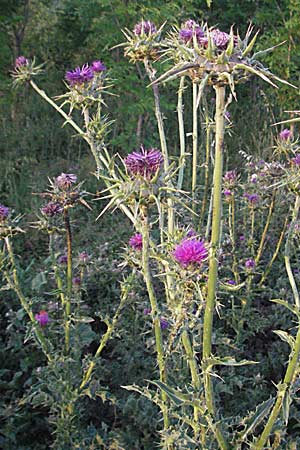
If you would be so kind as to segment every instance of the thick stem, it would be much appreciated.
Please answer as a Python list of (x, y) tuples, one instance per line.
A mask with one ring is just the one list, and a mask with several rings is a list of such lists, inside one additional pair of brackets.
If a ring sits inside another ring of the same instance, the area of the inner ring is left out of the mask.
[(209, 123), (209, 117), (208, 112), (206, 107), (206, 144), (205, 165), (205, 174), (204, 189), (202, 205), (201, 211), (200, 222), (200, 227), (202, 224), (204, 219), (207, 201), (209, 184), (209, 171), (210, 149), (210, 135), (211, 131)]
[[(221, 232), (222, 198), (222, 182), (223, 160), (224, 124), (225, 94), (225, 86), (215, 86), (216, 98), (216, 113), (215, 117), (216, 129), (215, 154), (215, 163), (213, 179), (213, 195), (212, 218), (212, 228), (209, 257), (208, 290), (204, 317), (203, 332), (203, 363), (211, 356), (212, 348), (212, 338), (213, 318), (216, 300), (218, 275), (218, 254)], [(214, 417), (215, 411), (212, 378), (210, 373), (206, 371), (204, 379), (206, 404), (210, 415)], [(216, 437), (221, 448), (225, 449), (229, 448), (220, 430), (216, 426)]]
[(184, 112), (183, 97), (184, 88), (185, 80), (184, 76), (180, 78), (180, 83), (178, 93), (177, 113), (178, 119), (179, 140), (180, 144), (180, 162), (181, 166), (179, 170), (178, 180), (177, 185), (177, 189), (182, 189), (185, 164), (185, 138), (184, 121), (183, 110)]
[(236, 255), (236, 249), (235, 228), (235, 200), (234, 193), (233, 193), (230, 200), (229, 207), (229, 230), (232, 247), (233, 263), (232, 268), (234, 275), (236, 284), (240, 282), (240, 279), (238, 271), (238, 265)]
[(64, 218), (66, 234), (67, 248), (67, 292), (65, 306), (65, 350), (68, 355), (70, 348), (70, 331), (71, 309), (72, 287), (72, 238), (70, 222), (69, 216), (67, 207), (64, 210)]
[[(149, 297), (151, 308), (151, 314), (153, 322), (155, 336), (157, 359), (160, 375), (160, 379), (163, 383), (167, 383), (167, 377), (164, 353), (162, 335), (160, 322), (159, 309), (153, 285), (152, 280), (149, 261), (149, 239), (150, 241), (149, 231), (148, 212), (146, 207), (141, 207), (141, 229), (143, 246), (142, 249), (142, 265), (143, 273)], [(169, 428), (169, 422), (167, 406), (167, 396), (165, 392), (161, 392), (163, 407), (162, 411), (164, 420), (164, 429)]]
[(52, 266), (54, 271), (54, 275), (57, 287), (60, 292), (60, 296), (61, 302), (63, 309), (65, 306), (65, 298), (63, 290), (63, 285), (62, 280), (60, 276), (59, 271), (57, 264), (56, 258), (55, 257), (54, 240), (54, 236), (53, 232), (50, 232), (49, 237), (49, 249), (52, 261)]
[(198, 109), (197, 105), (198, 87), (196, 83), (193, 83), (193, 123), (192, 144), (193, 142), (192, 151), (192, 186), (191, 186), (193, 205), (193, 210), (195, 213), (196, 207), (196, 193), (197, 179), (198, 147)]
[(30, 321), (32, 322), (33, 328), (37, 338), (40, 343), (43, 352), (47, 358), (50, 363), (52, 359), (47, 349), (47, 343), (45, 337), (41, 331), (38, 327), (37, 322), (32, 311), (30, 306), (25, 296), (22, 291), (19, 281), (18, 275), (16, 267), (15, 259), (11, 243), (9, 237), (5, 237), (5, 242), (9, 257), (12, 268), (13, 276), (13, 284), (8, 277), (8, 281), (10, 285), (17, 295), (23, 308), (29, 317)]

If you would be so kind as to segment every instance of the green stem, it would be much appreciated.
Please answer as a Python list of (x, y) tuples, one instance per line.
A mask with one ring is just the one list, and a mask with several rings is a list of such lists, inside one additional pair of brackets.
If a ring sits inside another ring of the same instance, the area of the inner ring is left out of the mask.
[(300, 197), (298, 194), (296, 197), (292, 218), (292, 221), (289, 228), (287, 239), (285, 247), (285, 254), (284, 256), (286, 269), (291, 287), (294, 295), (295, 303), (297, 308), (300, 309), (300, 301), (299, 294), (293, 274), (290, 263), (290, 247), (296, 221), (299, 213), (300, 203)]
[[(222, 182), (223, 160), (224, 124), (225, 94), (225, 86), (215, 86), (216, 98), (216, 112), (215, 119), (216, 129), (215, 152), (215, 162), (213, 180), (213, 195), (212, 218), (212, 230), (210, 246), (208, 282), (208, 289), (203, 328), (203, 363), (211, 356), (212, 348), (212, 338), (213, 318), (216, 300), (218, 275), (218, 254), (221, 232), (222, 198)], [(213, 417), (215, 413), (213, 387), (211, 375), (207, 370), (204, 377), (205, 395), (208, 412)], [(218, 427), (216, 427), (216, 438), (221, 449), (224, 450), (228, 448), (227, 444), (224, 437)]]
[(192, 149), (192, 186), (191, 188), (192, 192), (193, 210), (195, 213), (196, 207), (196, 197), (197, 177), (197, 173), (198, 151), (198, 114), (197, 101), (198, 87), (196, 83), (192, 83), (193, 91), (193, 127), (192, 140), (193, 144)]
[(267, 234), (270, 224), (272, 215), (274, 210), (275, 202), (276, 191), (275, 191), (272, 196), (272, 199), (270, 204), (267, 218), (266, 222), (261, 238), (259, 246), (255, 260), (256, 264), (256, 266), (259, 262), (262, 255), (263, 249)]
[(234, 274), (236, 284), (240, 282), (240, 279), (238, 271), (238, 265), (236, 255), (236, 250), (235, 229), (235, 200), (234, 193), (233, 193), (230, 200), (229, 207), (229, 230), (232, 247), (233, 263), (232, 269)]
[(185, 164), (185, 138), (184, 121), (183, 110), (184, 112), (183, 98), (183, 94), (185, 87), (184, 88), (185, 82), (185, 78), (184, 76), (180, 78), (180, 83), (178, 93), (177, 113), (178, 119), (179, 138), (180, 144), (180, 162), (181, 166), (180, 166), (177, 185), (177, 189), (181, 190), (183, 185), (183, 180)]
[(56, 258), (55, 257), (54, 240), (54, 236), (53, 232), (49, 232), (49, 240), (50, 254), (51, 256), (55, 279), (57, 287), (60, 292), (60, 296), (61, 302), (63, 309), (65, 306), (65, 298), (63, 290), (63, 285), (62, 280), (60, 276), (59, 271), (57, 264)]
[(210, 135), (211, 131), (209, 123), (209, 117), (207, 107), (206, 109), (206, 145), (205, 166), (205, 172), (204, 189), (202, 205), (201, 212), (200, 225), (200, 227), (203, 222), (205, 214), (206, 207), (208, 195), (209, 181), (209, 171), (210, 149)]
[(13, 284), (8, 276), (8, 281), (10, 285), (17, 295), (23, 308), (29, 317), (32, 323), (34, 331), (41, 346), (43, 352), (47, 358), (49, 362), (53, 360), (47, 350), (47, 342), (44, 335), (38, 327), (37, 322), (35, 319), (34, 315), (26, 298), (22, 291), (20, 285), (16, 266), (15, 259), (11, 243), (9, 237), (5, 237), (5, 242), (9, 257), (12, 268), (13, 280)]
[[(167, 384), (167, 377), (164, 353), (162, 335), (160, 322), (159, 309), (153, 285), (152, 280), (149, 261), (149, 240), (150, 242), (148, 215), (147, 207), (141, 207), (141, 229), (143, 246), (142, 249), (142, 265), (143, 273), (148, 293), (151, 306), (151, 313), (154, 327), (156, 347), (157, 359), (160, 375), (160, 381)], [(164, 420), (164, 430), (168, 429), (169, 425), (169, 420), (167, 406), (167, 396), (165, 392), (161, 392), (161, 396), (163, 405), (162, 411)]]
[(72, 238), (70, 222), (69, 216), (67, 207), (64, 210), (64, 218), (66, 234), (67, 248), (67, 293), (65, 307), (65, 348), (67, 355), (70, 350), (70, 332), (71, 310), (72, 286)]

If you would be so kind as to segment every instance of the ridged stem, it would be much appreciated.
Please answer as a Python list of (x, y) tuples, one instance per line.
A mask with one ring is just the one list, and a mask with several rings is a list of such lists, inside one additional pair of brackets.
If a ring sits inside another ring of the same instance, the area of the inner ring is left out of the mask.
[(193, 103), (192, 101), (193, 109), (193, 119), (192, 142), (192, 184), (191, 189), (192, 193), (193, 211), (196, 212), (196, 193), (197, 181), (198, 147), (198, 109), (197, 105), (198, 87), (196, 83), (192, 83), (192, 93)]
[(230, 199), (229, 208), (229, 230), (232, 247), (233, 263), (232, 268), (236, 283), (239, 283), (240, 279), (238, 271), (238, 265), (236, 255), (236, 249), (235, 228), (235, 199), (234, 194), (233, 192)]
[(33, 326), (34, 331), (43, 351), (49, 362), (53, 360), (47, 350), (47, 342), (44, 335), (38, 327), (37, 322), (32, 311), (30, 306), (25, 296), (22, 291), (19, 281), (15, 260), (15, 258), (10, 240), (8, 236), (4, 238), (9, 257), (12, 269), (13, 283), (11, 281), (8, 276), (8, 281), (11, 287), (16, 293), (20, 301), (22, 307), (27, 314)]
[(180, 83), (178, 93), (177, 111), (178, 123), (179, 136), (180, 148), (180, 160), (181, 166), (179, 170), (178, 180), (177, 185), (177, 189), (181, 190), (183, 185), (183, 181), (185, 165), (185, 137), (184, 122), (184, 118), (183, 111), (184, 113), (183, 97), (185, 81), (185, 77), (184, 76), (180, 78)]
[(72, 286), (72, 236), (69, 215), (67, 207), (64, 210), (64, 219), (66, 235), (67, 247), (67, 292), (65, 306), (65, 349), (67, 355), (70, 350), (70, 332), (71, 310)]
[(208, 112), (206, 107), (206, 118), (205, 116), (206, 124), (206, 140), (205, 161), (205, 165), (204, 186), (204, 190), (202, 204), (200, 220), (200, 228), (204, 220), (205, 213), (207, 202), (208, 193), (209, 185), (209, 171), (210, 149), (210, 137), (211, 131), (209, 123), (209, 117)]
[[(157, 359), (158, 367), (159, 367), (160, 379), (163, 383), (167, 383), (167, 375), (165, 361), (161, 328), (160, 322), (159, 309), (153, 285), (150, 268), (149, 255), (149, 242), (150, 240), (148, 214), (147, 207), (141, 207), (141, 212), (140, 216), (141, 220), (142, 248), (142, 268), (151, 307), (151, 314), (153, 322), (155, 338)], [(167, 405), (167, 397), (166, 393), (162, 391), (161, 393), (162, 403), (162, 410), (164, 422), (164, 430), (168, 429), (169, 425), (169, 421)]]
[[(213, 180), (213, 194), (212, 217), (212, 229), (209, 254), (209, 265), (207, 295), (204, 317), (203, 332), (203, 363), (211, 356), (212, 348), (212, 338), (213, 318), (216, 300), (218, 276), (218, 254), (221, 232), (222, 198), (222, 182), (223, 160), (224, 124), (225, 96), (225, 86), (215, 86), (216, 98), (216, 107), (215, 120), (216, 128), (215, 151), (215, 162)], [(214, 396), (213, 389), (212, 376), (207, 370), (204, 376), (205, 395), (208, 412), (213, 418), (215, 415)], [(220, 429), (216, 426), (215, 435), (221, 449), (225, 450), (229, 449), (227, 443)]]

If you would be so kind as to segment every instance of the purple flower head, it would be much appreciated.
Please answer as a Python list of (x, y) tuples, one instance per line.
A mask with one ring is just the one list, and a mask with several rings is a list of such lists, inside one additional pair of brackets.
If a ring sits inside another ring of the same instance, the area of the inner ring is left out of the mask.
[(169, 327), (169, 323), (168, 322), (165, 318), (161, 317), (160, 318), (160, 328), (163, 330), (168, 328)]
[(292, 132), (288, 129), (286, 129), (282, 130), (279, 134), (279, 136), (280, 140), (285, 141), (289, 140), (293, 136)]
[(83, 68), (77, 67), (72, 71), (67, 71), (65, 75), (65, 78), (71, 87), (79, 84), (82, 84), (88, 82), (92, 80), (94, 76), (94, 72), (92, 68), (87, 64), (85, 64), (81, 67)]
[(151, 313), (151, 308), (144, 308), (143, 313), (145, 315), (150, 315)]
[(129, 244), (133, 249), (138, 250), (142, 250), (142, 235), (139, 233), (135, 233), (129, 240)]
[(184, 24), (182, 28), (180, 29), (179, 34), (179, 39), (180, 39), (186, 43), (187, 43), (193, 39), (193, 36), (196, 36), (197, 41), (199, 44), (203, 44), (204, 32), (203, 30), (198, 23), (191, 19), (188, 19)]
[(65, 253), (64, 255), (59, 256), (57, 260), (58, 264), (65, 265), (63, 264), (67, 264), (68, 260), (68, 257)]
[(89, 256), (87, 252), (85, 251), (84, 251), (79, 254), (79, 258), (80, 262), (85, 263), (87, 263)]
[(246, 269), (250, 270), (254, 268), (256, 264), (254, 259), (250, 258), (251, 259), (247, 259), (245, 263), (245, 265)]
[(10, 211), (8, 207), (5, 206), (0, 204), (0, 223), (5, 221), (6, 220), (8, 216)]
[(250, 178), (250, 182), (255, 184), (257, 183), (258, 175), (256, 174), (252, 174)]
[(226, 49), (230, 39), (230, 35), (226, 33), (219, 30), (220, 29), (216, 29), (211, 32), (211, 35), (213, 42), (217, 48), (221, 50), (225, 50)]
[(190, 265), (196, 265), (200, 266), (208, 257), (208, 251), (205, 245), (204, 241), (201, 241), (195, 238), (190, 239), (184, 238), (175, 248), (173, 255), (176, 261), (183, 267), (187, 267)]
[(228, 190), (230, 189), (226, 189), (224, 190), (224, 194), (227, 198), (228, 197), (232, 196), (232, 191)]
[(232, 184), (236, 181), (237, 177), (237, 175), (236, 170), (230, 170), (232, 171), (227, 171), (224, 175), (223, 180), (224, 178), (224, 181), (230, 184)]
[(25, 66), (27, 66), (29, 63), (28, 59), (23, 56), (20, 56), (16, 58), (15, 63), (15, 67), (17, 68)]
[(75, 276), (77, 277), (73, 277), (72, 282), (74, 286), (80, 286), (81, 284), (81, 277), (79, 276)]
[(296, 154), (295, 158), (292, 158), (291, 160), (292, 164), (297, 165), (295, 166), (300, 166), (300, 154), (298, 154), (300, 153)]
[(41, 310), (39, 313), (35, 314), (35, 318), (41, 327), (42, 327), (46, 326), (49, 322), (50, 319), (49, 318), (48, 312), (44, 310)]
[(106, 70), (106, 67), (103, 62), (99, 60), (96, 60), (92, 62), (91, 67), (92, 71), (98, 73), (98, 72), (102, 72)]
[(236, 285), (236, 282), (235, 281), (230, 279), (231, 280), (227, 280), (227, 284), (232, 285)]
[(50, 202), (41, 208), (41, 212), (45, 215), (49, 217), (52, 217), (62, 213), (63, 209), (61, 205), (58, 203), (52, 202)]
[(246, 200), (248, 200), (250, 204), (254, 205), (254, 204), (258, 203), (259, 199), (259, 195), (254, 193), (255, 194), (245, 193), (244, 193), (243, 197), (248, 199)]
[(193, 238), (197, 236), (197, 235), (196, 231), (192, 228), (186, 233), (187, 238)]
[(244, 235), (240, 235), (239, 238), (240, 242), (246, 241), (245, 240), (245, 236)]
[(145, 21), (142, 20), (142, 21), (136, 24), (133, 30), (133, 31), (136, 36), (147, 35), (153, 34), (157, 32), (156, 26), (150, 21), (149, 20)]
[(135, 176), (139, 175), (147, 179), (151, 179), (159, 169), (163, 162), (163, 157), (162, 153), (158, 150), (153, 148), (148, 150), (144, 149), (142, 145), (140, 152), (136, 152), (130, 153), (124, 161), (127, 168), (130, 174)]
[(76, 183), (77, 179), (77, 176), (73, 174), (69, 174), (63, 173), (55, 179), (55, 182), (56, 186), (64, 190), (68, 189), (70, 188), (72, 184)]

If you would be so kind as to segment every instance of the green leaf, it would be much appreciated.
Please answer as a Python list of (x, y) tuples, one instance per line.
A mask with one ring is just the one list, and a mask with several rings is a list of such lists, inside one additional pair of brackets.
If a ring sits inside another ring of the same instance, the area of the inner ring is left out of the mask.
[(271, 398), (266, 401), (260, 404), (256, 409), (254, 413), (243, 421), (246, 424), (247, 428), (240, 434), (240, 438), (243, 442), (244, 441), (248, 435), (250, 433), (258, 426), (269, 412), (273, 406), (274, 402), (274, 398)]
[(282, 413), (285, 424), (287, 426), (289, 418), (290, 404), (291, 406), (292, 400), (289, 391), (286, 391), (283, 399), (282, 406)]
[(243, 52), (242, 55), (244, 57), (249, 54), (252, 50), (255, 44), (257, 37), (259, 33), (259, 30), (254, 36)]
[(41, 287), (47, 283), (45, 272), (40, 272), (32, 279), (31, 286), (32, 290), (39, 291), (40, 291)]
[(182, 392), (170, 387), (164, 383), (160, 381), (152, 381), (148, 380), (150, 383), (155, 385), (160, 388), (163, 392), (165, 392), (168, 397), (173, 401), (176, 406), (193, 406), (198, 408), (202, 414), (204, 414), (204, 410), (203, 405), (198, 399), (196, 399), (191, 395), (182, 393)]
[(288, 302), (281, 299), (272, 299), (269, 301), (276, 303), (285, 307), (291, 311), (293, 313), (299, 318), (300, 316), (300, 311), (293, 305), (289, 303)]
[(211, 357), (213, 358), (209, 358), (204, 361), (204, 366), (206, 366), (206, 368), (210, 368), (216, 365), (231, 366), (242, 366), (252, 364), (258, 364), (258, 362), (254, 361), (246, 360), (236, 361), (234, 358), (230, 357), (219, 358), (217, 357)]
[(282, 330), (273, 330), (274, 333), (279, 336), (281, 340), (287, 342), (290, 346), (293, 351), (295, 345), (295, 341), (294, 337), (290, 335), (286, 332)]

